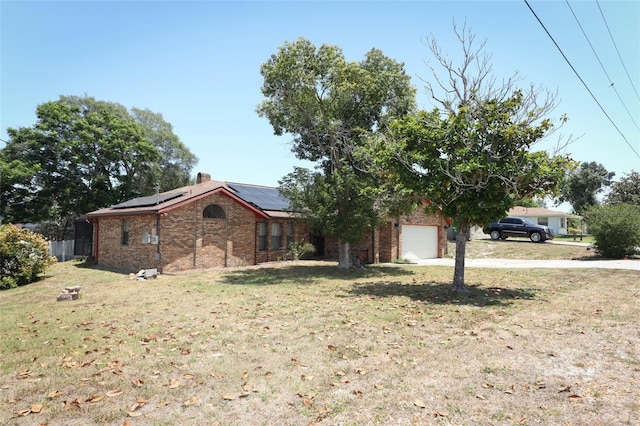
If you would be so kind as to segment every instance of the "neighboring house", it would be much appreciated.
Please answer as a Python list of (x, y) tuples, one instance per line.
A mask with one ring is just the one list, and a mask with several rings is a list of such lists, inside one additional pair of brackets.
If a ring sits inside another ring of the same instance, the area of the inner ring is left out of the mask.
[[(210, 175), (199, 172), (196, 184), (146, 197), (142, 197), (86, 214), (86, 220), (93, 225), (92, 254), (98, 265), (134, 272), (143, 269), (155, 268), (162, 272), (204, 268), (251, 265), (285, 259), (289, 242), (310, 241), (316, 248), (316, 258), (338, 258), (338, 242), (316, 234), (304, 223), (287, 211), (288, 201), (280, 196), (277, 188), (210, 180)], [(390, 262), (398, 258), (416, 259), (442, 257), (446, 249), (445, 219), (440, 215), (427, 215), (421, 208), (412, 214), (389, 221), (379, 229), (364, 237), (361, 243), (351, 245), (353, 255), (368, 263)]]
[(551, 210), (544, 208), (540, 208), (516, 206), (508, 211), (507, 215), (526, 218), (537, 224), (550, 227), (556, 235), (564, 235), (568, 234), (568, 219), (577, 219), (581, 224), (581, 216), (575, 215), (560, 211)]

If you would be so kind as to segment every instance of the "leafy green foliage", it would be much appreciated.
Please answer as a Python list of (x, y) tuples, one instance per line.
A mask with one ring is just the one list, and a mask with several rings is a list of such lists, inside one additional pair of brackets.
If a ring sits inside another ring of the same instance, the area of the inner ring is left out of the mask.
[(280, 182), (279, 190), (282, 195), (290, 200), (290, 208), (306, 221), (312, 229), (321, 231), (323, 235), (335, 237), (350, 243), (361, 241), (364, 232), (372, 230), (379, 223), (380, 217), (373, 205), (373, 199), (361, 195), (360, 191), (365, 184), (355, 173), (350, 171), (346, 166), (338, 171), (328, 175), (302, 168), (295, 168), (294, 172), (284, 177)]
[(593, 236), (595, 240), (595, 246), (597, 250), (603, 257), (619, 259), (637, 253), (640, 246), (640, 206), (623, 203), (599, 206), (593, 206), (585, 211), (585, 219), (589, 227), (589, 231)]
[(514, 198), (522, 198), (552, 192), (562, 177), (569, 162), (567, 157), (551, 157), (544, 151), (530, 152), (531, 146), (545, 135), (551, 127), (551, 123), (546, 119), (535, 125), (516, 119), (524, 105), (522, 93), (517, 90), (512, 96), (504, 100), (478, 101), (473, 107), (461, 106), (457, 112), (442, 119), (439, 111), (421, 112), (394, 123), (392, 144), (387, 141), (379, 146), (397, 172), (404, 184), (432, 200), (432, 209), (441, 209), (445, 215), (452, 218), (454, 226), (484, 224), (505, 215), (506, 211), (514, 205)]
[(266, 99), (257, 107), (258, 114), (269, 119), (276, 135), (287, 133), (293, 136), (293, 151), (297, 158), (318, 163), (317, 172), (297, 169), (281, 181), (281, 192), (293, 202), (291, 208), (309, 222), (313, 228), (324, 235), (337, 237), (340, 241), (340, 267), (349, 267), (351, 262), (347, 243), (360, 240), (365, 232), (377, 223), (381, 213), (378, 182), (363, 163), (360, 153), (362, 147), (368, 144), (373, 134), (384, 131), (391, 120), (413, 110), (415, 91), (401, 64), (383, 55), (379, 50), (372, 49), (361, 62), (348, 62), (338, 47), (324, 44), (317, 48), (309, 41), (302, 38), (292, 43), (286, 43), (260, 68), (264, 80), (262, 92)]
[(309, 242), (303, 239), (297, 242), (291, 242), (288, 248), (289, 254), (293, 260), (299, 260), (306, 257), (314, 254), (316, 250), (315, 246)]
[(624, 176), (618, 181), (611, 183), (611, 191), (607, 194), (606, 201), (609, 204), (614, 204), (625, 203), (640, 206), (640, 173), (633, 171)]
[(564, 181), (559, 199), (560, 202), (568, 202), (572, 205), (573, 211), (577, 214), (582, 214), (587, 208), (598, 204), (597, 194), (603, 191), (603, 189), (611, 184), (615, 172), (608, 172), (602, 164), (595, 162), (581, 163), (578, 168), (569, 172)]
[(157, 183), (163, 189), (186, 183), (189, 178), (189, 171), (196, 159), (171, 131), (171, 126), (159, 115), (146, 110), (134, 110), (134, 116), (122, 105), (86, 97), (61, 96), (59, 100), (40, 104), (36, 109), (37, 123), (30, 127), (7, 130), (10, 140), (0, 153), (2, 179), (0, 213), (9, 222), (39, 222), (48, 221), (52, 239), (67, 238), (76, 217), (89, 211), (112, 205), (137, 196), (152, 194)]
[(391, 124), (390, 137), (379, 140), (377, 148), (380, 158), (386, 159), (390, 178), (396, 180), (415, 194), (423, 195), (431, 201), (428, 210), (441, 211), (458, 229), (453, 287), (454, 291), (464, 291), (464, 258), (469, 231), (472, 225), (482, 225), (501, 217), (514, 205), (514, 200), (555, 194), (559, 183), (572, 162), (568, 157), (532, 150), (533, 145), (550, 133), (553, 126), (547, 114), (553, 107), (553, 100), (537, 101), (537, 92), (532, 89), (526, 92), (515, 88), (511, 79), (494, 88), (487, 56), (472, 48), (474, 37), (467, 31), (455, 32), (463, 45), (463, 65), (456, 69), (451, 60), (443, 56), (434, 39), (429, 47), (449, 79), (440, 78), (433, 69), (436, 86), (444, 90), (444, 97), (437, 97), (433, 84), (427, 83), (427, 90), (440, 108), (429, 111), (419, 111)]
[(27, 284), (35, 281), (39, 274), (43, 273), (47, 267), (57, 262), (55, 258), (48, 255), (48, 245), (43, 237), (30, 231), (24, 230), (12, 225), (0, 225), (0, 289), (6, 289)]

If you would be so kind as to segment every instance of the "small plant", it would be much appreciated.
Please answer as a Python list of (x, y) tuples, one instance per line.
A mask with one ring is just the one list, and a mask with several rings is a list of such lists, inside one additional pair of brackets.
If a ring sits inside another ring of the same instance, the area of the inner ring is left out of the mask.
[(2, 225), (0, 228), (0, 289), (7, 289), (12, 288), (30, 283), (36, 280), (38, 275), (45, 271), (45, 269), (56, 262), (55, 257), (50, 257), (48, 253), (48, 245), (44, 238), (40, 235), (27, 230), (23, 230), (13, 225)]
[(394, 259), (393, 263), (398, 264), (411, 264), (413, 263), (411, 260), (403, 258), (399, 258), (395, 260)]
[(289, 254), (293, 260), (299, 260), (304, 257), (313, 255), (316, 250), (314, 245), (302, 239), (298, 242), (294, 242), (290, 243), (289, 248)]

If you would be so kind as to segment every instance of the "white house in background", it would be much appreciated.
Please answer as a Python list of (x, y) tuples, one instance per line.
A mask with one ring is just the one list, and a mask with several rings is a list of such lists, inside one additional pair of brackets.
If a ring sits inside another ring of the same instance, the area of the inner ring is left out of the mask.
[(514, 216), (528, 219), (533, 222), (542, 225), (550, 227), (556, 235), (564, 235), (568, 234), (568, 219), (574, 218), (577, 219), (582, 219), (581, 216), (571, 214), (561, 211), (551, 210), (544, 208), (516, 206), (508, 211), (508, 216)]

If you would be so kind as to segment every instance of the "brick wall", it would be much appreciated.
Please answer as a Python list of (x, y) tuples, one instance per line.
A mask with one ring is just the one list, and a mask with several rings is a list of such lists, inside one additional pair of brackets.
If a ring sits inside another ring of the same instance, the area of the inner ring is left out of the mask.
[[(358, 244), (351, 244), (350, 248), (352, 255), (357, 256), (363, 262), (371, 263), (386, 262), (390, 262), (398, 259), (401, 245), (401, 235), (400, 231), (402, 225), (430, 225), (438, 227), (438, 257), (442, 257), (446, 254), (447, 246), (446, 233), (444, 229), (445, 221), (441, 214), (426, 214), (423, 207), (417, 209), (410, 215), (404, 215), (394, 221), (389, 221), (376, 230), (375, 233), (366, 233)], [(325, 257), (338, 259), (338, 241), (334, 238), (325, 238)]]
[[(143, 242), (143, 235), (146, 231), (153, 238), (156, 234), (156, 214), (122, 217), (102, 217), (94, 228), (94, 241), (98, 241), (97, 256), (99, 264), (129, 272), (136, 272), (141, 269), (156, 268), (163, 272), (216, 267), (252, 265), (258, 263), (284, 259), (286, 254), (286, 222), (294, 222), (294, 242), (309, 238), (309, 231), (307, 226), (291, 219), (263, 219), (239, 203), (221, 194), (215, 194), (169, 211), (158, 218), (159, 246)], [(267, 250), (262, 251), (258, 250), (257, 222), (267, 222)], [(271, 248), (271, 223), (282, 223), (282, 247)], [(203, 209), (212, 204), (218, 204), (225, 213), (226, 218), (203, 218)], [(129, 221), (129, 240), (127, 245), (122, 245), (122, 230), (125, 219)]]
[[(94, 225), (94, 241), (97, 241), (97, 247), (96, 256), (99, 264), (129, 272), (136, 272), (141, 269), (156, 268), (160, 266), (155, 257), (157, 246), (142, 241), (143, 234), (147, 233), (155, 235), (155, 216), (149, 215), (140, 215), (138, 216), (117, 216), (100, 218), (99, 223)], [(124, 221), (129, 221), (129, 233), (128, 244), (123, 244), (122, 238)]]

